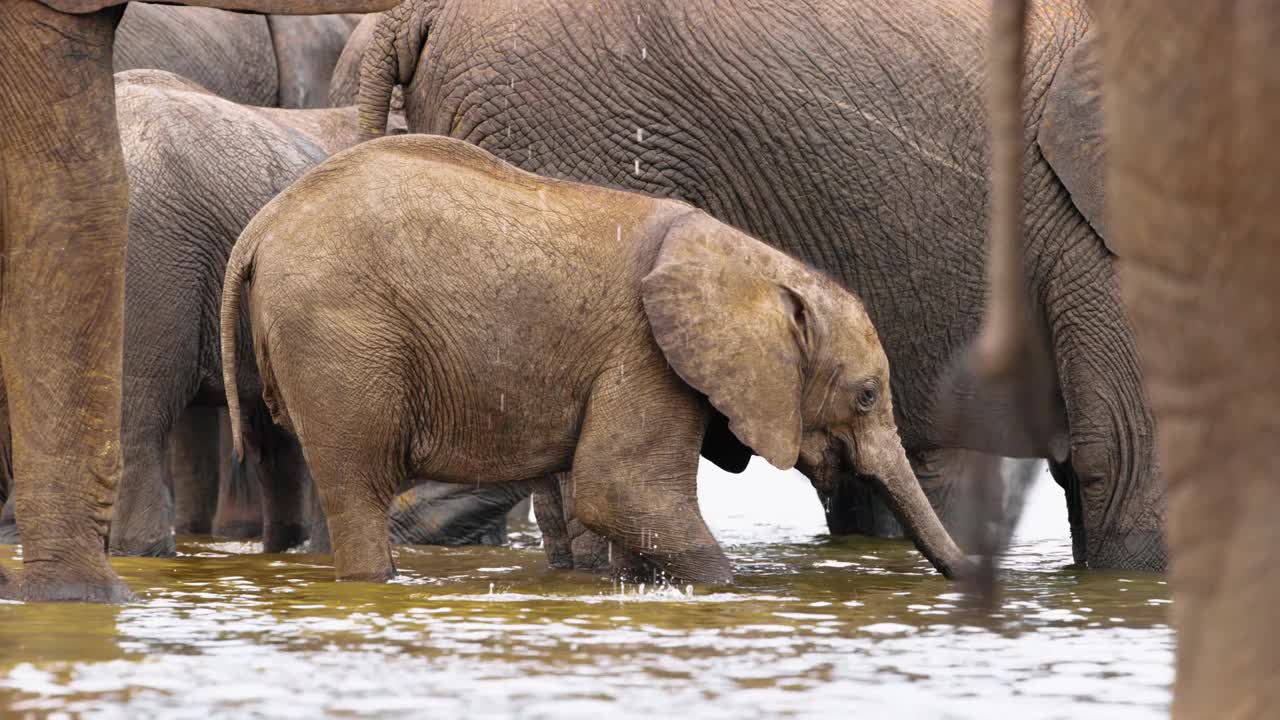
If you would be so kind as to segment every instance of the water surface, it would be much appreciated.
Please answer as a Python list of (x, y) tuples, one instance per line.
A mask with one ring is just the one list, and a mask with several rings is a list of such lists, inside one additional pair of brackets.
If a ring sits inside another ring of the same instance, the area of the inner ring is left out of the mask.
[[(704, 469), (700, 490), (705, 515), (734, 562), (739, 581), (728, 588), (637, 587), (586, 574), (549, 571), (534, 534), (517, 535), (514, 548), (399, 548), (396, 561), (402, 576), (392, 585), (335, 584), (328, 556), (300, 554), (258, 555), (254, 546), (187, 537), (176, 560), (116, 559), (114, 564), (141, 600), (123, 607), (0, 604), (0, 717), (320, 717), (650, 717), (731, 718), (859, 716), (913, 718), (1144, 718), (1167, 716), (1172, 661), (1166, 586), (1160, 576), (1072, 570), (1060, 493), (1048, 479), (1035, 489), (1010, 557), (1002, 611), (984, 619), (962, 611), (952, 588), (905, 543), (827, 537), (817, 502), (804, 480), (755, 464), (741, 477)], [(16, 557), (12, 548), (0, 548), (0, 560)]]

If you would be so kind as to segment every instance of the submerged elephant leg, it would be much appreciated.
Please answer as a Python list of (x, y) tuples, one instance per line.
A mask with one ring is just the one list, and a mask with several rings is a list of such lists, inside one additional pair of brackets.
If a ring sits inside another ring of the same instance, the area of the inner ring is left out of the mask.
[[(392, 452), (370, 440), (379, 435), (374, 423), (359, 424), (358, 418), (351, 418), (360, 432), (343, 432), (328, 426), (322, 438), (303, 437), (302, 442), (329, 528), (337, 580), (382, 582), (396, 576), (389, 539), (390, 505), (396, 491), (403, 483), (403, 470), (394, 463), (404, 454)], [(339, 437), (347, 438), (347, 443), (339, 442)]]
[(333, 548), (327, 520), (319, 499), (319, 494), (314, 482), (310, 482), (307, 492), (309, 536), (308, 552), (318, 554), (332, 554)]
[(120, 442), (123, 302), (128, 188), (116, 121), (111, 59), (114, 29), (123, 7), (82, 15), (64, 15), (31, 0), (0, 2), (0, 66), (4, 69), (0, 92), (0, 217), (4, 248), (2, 354), (12, 428), (17, 518), (24, 539), (23, 570), (16, 595), (29, 600), (81, 600), (119, 602), (132, 596), (107, 562), (105, 548), (121, 466)]
[(571, 471), (551, 475), (533, 494), (535, 517), (539, 527), (550, 568), (579, 570), (591, 572), (615, 572), (623, 575), (634, 572), (642, 565), (634, 556), (627, 555), (620, 547), (615, 549), (607, 539), (588, 528), (576, 514), (574, 504), (574, 484)]
[[(1155, 426), (1144, 390), (1135, 342), (1128, 332), (1129, 323), (1120, 306), (1114, 271), (1090, 271), (1086, 261), (1063, 269), (1064, 278), (1056, 278), (1050, 292), (1098, 296), (1081, 298), (1094, 313), (1110, 315), (1105, 322), (1082, 323), (1063, 320), (1054, 329), (1055, 356), (1058, 366), (1070, 437), (1069, 461), (1053, 473), (1060, 483), (1066, 479), (1068, 515), (1080, 521), (1072, 524), (1072, 536), (1077, 562), (1086, 562), (1090, 568), (1165, 571), (1169, 561), (1164, 536), (1167, 501), (1155, 457)], [(1112, 264), (1109, 257), (1096, 257), (1093, 262)]]
[(0, 508), (0, 544), (18, 544), (22, 541), (16, 521), (15, 504), (15, 498), (10, 496)]
[(535, 519), (541, 533), (543, 548), (551, 568), (560, 569), (573, 569), (574, 565), (561, 491), (560, 473), (546, 477), (535, 489), (532, 497)]
[(159, 557), (176, 555), (173, 527), (174, 508), (172, 494), (166, 477), (167, 471), (166, 452), (162, 442), (163, 435), (159, 429), (149, 425), (139, 428), (126, 428), (123, 444), (124, 467), (110, 530), (110, 552), (115, 555)]
[(179, 417), (169, 436), (169, 464), (174, 490), (175, 533), (206, 535), (211, 533), (218, 500), (221, 463), (223, 459), (220, 453), (221, 409), (216, 407), (193, 406), (187, 408)]
[(295, 438), (275, 425), (263, 426), (254, 434), (262, 438), (262, 445), (256, 454), (259, 459), (257, 470), (262, 497), (262, 529), (263, 551), (269, 553), (282, 552), (307, 540), (308, 529), (306, 519), (306, 486), (309, 480), (301, 449)]
[(820, 495), (829, 531), (832, 535), (849, 535), (854, 534), (880, 538), (903, 538), (904, 534), (900, 524), (880, 498), (868, 479), (851, 474), (835, 485), (834, 491)]
[(620, 548), (617, 553), (612, 552), (608, 540), (587, 527), (577, 515), (574, 490), (574, 476), (572, 471), (558, 474), (558, 478), (567, 535), (574, 569), (592, 572), (603, 572), (620, 569), (625, 571), (634, 564), (629, 557), (623, 563), (624, 555)]
[[(672, 372), (665, 368), (645, 377), (608, 370), (594, 383), (574, 459), (574, 510), (585, 526), (614, 542), (615, 552), (634, 553), (669, 581), (725, 583), (733, 579), (729, 561), (702, 519), (698, 506), (696, 474), (707, 409)], [(640, 413), (635, 405), (642, 402), (653, 403)], [(635, 418), (648, 418), (637, 425)]]
[(247, 539), (260, 537), (262, 530), (262, 515), (259, 482), (248, 461), (236, 459), (231, 441), (229, 420), (225, 410), (220, 408), (219, 417), (221, 428), (218, 445), (220, 458), (217, 508), (214, 514), (212, 532), (215, 537), (233, 539)]

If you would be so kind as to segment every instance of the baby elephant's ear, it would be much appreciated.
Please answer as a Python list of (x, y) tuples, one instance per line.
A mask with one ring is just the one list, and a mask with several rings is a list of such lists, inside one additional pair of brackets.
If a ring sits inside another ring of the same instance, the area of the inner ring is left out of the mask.
[(776, 467), (787, 470), (797, 462), (801, 433), (802, 354), (796, 325), (805, 321), (790, 292), (778, 284), (778, 268), (788, 259), (771, 248), (700, 213), (677, 222), (667, 234), (655, 266), (642, 282), (643, 303), (655, 338), (671, 366), (684, 381), (708, 397), (712, 405), (728, 419), (730, 429), (739, 440)]

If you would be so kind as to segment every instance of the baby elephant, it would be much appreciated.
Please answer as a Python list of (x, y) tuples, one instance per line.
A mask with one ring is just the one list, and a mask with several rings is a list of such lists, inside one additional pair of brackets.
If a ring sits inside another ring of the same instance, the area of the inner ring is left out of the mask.
[[(573, 502), (581, 522), (610, 540), (613, 552), (677, 581), (719, 583), (732, 580), (730, 564), (700, 516), (695, 488), (699, 451), (721, 458), (753, 451), (781, 469), (798, 464), (815, 479), (851, 472), (875, 477), (889, 505), (935, 567), (950, 578), (968, 563), (940, 523), (910, 469), (894, 424), (887, 358), (860, 300), (801, 263), (683, 203), (530, 175), (469, 144), (443, 137), (408, 135), (375, 140), (330, 157), (266, 205), (244, 230), (229, 259), (221, 314), (223, 366), (235, 442), (239, 448), (236, 335), (251, 326), (264, 397), (275, 421), (298, 435), (328, 516), (338, 580), (382, 580), (395, 574), (386, 531), (390, 499), (410, 480), (507, 482), (573, 468)], [(704, 432), (721, 446), (704, 448)]]

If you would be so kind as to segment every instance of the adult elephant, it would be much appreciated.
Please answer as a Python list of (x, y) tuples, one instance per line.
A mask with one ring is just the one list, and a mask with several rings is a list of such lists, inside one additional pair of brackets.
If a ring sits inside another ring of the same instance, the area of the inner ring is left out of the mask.
[[(10, 410), (17, 521), (24, 535), (23, 575), (15, 579), (0, 569), (0, 596), (32, 600), (124, 601), (131, 594), (106, 561), (105, 546), (120, 469), (121, 353), (128, 189), (116, 122), (112, 68), (115, 31), (124, 7), (120, 0), (10, 0), (0, 4), (0, 65), (6, 69), (0, 88), (0, 238), (4, 252), (0, 351)], [(258, 12), (314, 14), (385, 10), (397, 0), (191, 0), (189, 4)]]
[[(409, 130), (465, 138), (530, 171), (682, 198), (828, 271), (865, 299), (895, 369), (893, 390), (904, 444), (919, 461), (938, 449), (965, 448), (1008, 457), (1052, 457), (1052, 474), (1065, 488), (1076, 559), (1093, 567), (1164, 570), (1163, 523), (1166, 503), (1152, 454), (1153, 429), (1130, 328), (1120, 308), (1113, 260), (1093, 206), (1069, 192), (1051, 159), (1072, 154), (1044, 130), (1051, 123), (1088, 123), (1095, 106), (1082, 100), (1049, 108), (1045, 96), (1068, 91), (1092, 23), (1084, 7), (1070, 0), (1039, 3), (1030, 27), (1032, 100), (1023, 107), (1022, 129), (1032, 144), (1023, 191), (1031, 208), (1025, 227), (1031, 255), (1023, 276), (1052, 339), (1053, 377), (1061, 405), (1046, 428), (1022, 423), (1010, 395), (983, 393), (965, 376), (952, 381), (947, 423), (937, 419), (934, 390), (941, 376), (975, 333), (982, 304), (988, 139), (983, 119), (981, 66), (986, 12), (984, 0), (867, 3), (827, 0), (806, 5), (620, 0), (586, 6), (566, 0), (409, 0), (380, 18), (361, 70), (361, 127), (367, 137), (382, 133), (392, 87), (403, 86)], [(832, 527), (869, 529), (858, 507), (835, 507)]]
[[(132, 200), (126, 283), (122, 441), (125, 461), (109, 540), (113, 555), (174, 555), (176, 532), (208, 533), (212, 529), (222, 485), (224, 523), (244, 525), (247, 479), (261, 485), (258, 525), (266, 552), (278, 552), (299, 544), (310, 535), (305, 491), (310, 479), (295, 440), (270, 422), (249, 346), (241, 348), (242, 385), (251, 445), (246, 467), (229, 468), (230, 448), (222, 448), (224, 422), (217, 407), (224, 403), (218, 313), (227, 258), (241, 230), (261, 207), (314, 164), (355, 142), (355, 108), (292, 110), (244, 106), (216, 96), (188, 80), (164, 71), (136, 70), (116, 74), (117, 112)], [(397, 502), (390, 529), (394, 540), (431, 544), (495, 543), (504, 533), (506, 511), (529, 493), (525, 488), (466, 486), (419, 487)], [(0, 540), (13, 537), (0, 514)]]
[[(1273, 137), (1280, 113), (1280, 5), (1250, 0), (1204, 3), (1187, 0), (1147, 0), (1143, 2), (1094, 3), (1102, 30), (1101, 79), (1107, 152), (1105, 192), (1125, 307), (1132, 319), (1159, 433), (1159, 454), (1170, 497), (1169, 526), (1171, 613), (1177, 641), (1173, 718), (1272, 718), (1280, 712), (1280, 576), (1273, 564), (1280, 496), (1273, 442), (1280, 388), (1274, 373), (1280, 359), (1280, 150)], [(992, 309), (979, 345), (992, 376), (1017, 375), (1019, 341), (1034, 336), (1024, 325), (1017, 280), (1001, 270), (1019, 261), (1017, 158), (1025, 151), (1016, 130), (1018, 43), (1008, 42), (1021, 25), (1025, 2), (1000, 2), (993, 78), (994, 180), (998, 192), (992, 219)]]
[(240, 103), (263, 106), (293, 108), (316, 108), (328, 106), (329, 82), (349, 35), (361, 16), (353, 15), (288, 16), (235, 13), (206, 7), (183, 7), (130, 2), (119, 25), (114, 53), (114, 70), (157, 69), (170, 71), (194, 81), (218, 95)]

